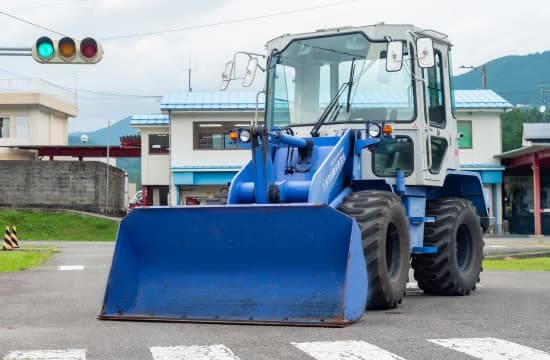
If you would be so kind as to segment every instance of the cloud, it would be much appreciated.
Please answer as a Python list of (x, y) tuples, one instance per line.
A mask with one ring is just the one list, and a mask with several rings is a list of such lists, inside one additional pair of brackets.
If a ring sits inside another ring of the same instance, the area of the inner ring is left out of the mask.
[[(498, 57), (511, 54), (524, 54), (550, 49), (550, 37), (539, 35), (547, 33), (547, 15), (550, 11), (550, 3), (533, 0), (525, 0), (512, 6), (497, 0), (448, 2), (433, 0), (358, 1), (343, 5), (250, 21), (152, 36), (112, 40), (102, 40), (120, 35), (159, 31), (228, 21), (332, 3), (337, 0), (315, 0), (266, 2), (247, 0), (91, 0), (44, 7), (45, 2), (37, 0), (2, 0), (1, 10), (41, 7), (13, 12), (18, 16), (75, 37), (93, 36), (99, 39), (105, 50), (104, 60), (95, 66), (51, 66), (38, 64), (28, 58), (16, 59), (0, 58), (0, 68), (29, 77), (38, 77), (70, 87), (75, 87), (75, 76), (80, 89), (129, 94), (162, 94), (170, 90), (187, 89), (189, 59), (191, 63), (193, 90), (213, 90), (219, 87), (221, 73), (226, 62), (239, 50), (262, 52), (267, 41), (282, 34), (308, 32), (318, 29), (349, 25), (360, 26), (384, 21), (388, 23), (412, 23), (421, 27), (434, 29), (447, 33), (454, 44), (454, 65), (479, 65)], [(135, 113), (158, 111), (158, 102), (139, 98), (133, 99), (96, 95), (80, 92), (81, 105), (79, 118), (71, 122), (71, 128), (82, 126), (91, 129), (105, 125), (107, 119), (116, 120)], [(0, 35), (0, 46), (31, 46), (35, 40), (47, 32), (2, 16), (3, 31)], [(4, 78), (13, 76), (0, 71), (0, 77)], [(260, 75), (256, 81), (257, 86), (262, 86)], [(62, 0), (47, 0), (52, 3), (62, 3)], [(230, 89), (240, 89), (236, 83)]]

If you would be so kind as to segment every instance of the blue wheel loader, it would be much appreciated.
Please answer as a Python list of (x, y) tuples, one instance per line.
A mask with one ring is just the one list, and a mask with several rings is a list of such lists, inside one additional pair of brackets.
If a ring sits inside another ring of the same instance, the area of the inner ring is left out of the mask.
[(379, 25), (321, 30), (312, 33), (282, 36), (267, 42), (267, 56), (244, 52), (250, 59), (243, 76), (238, 76), (234, 61), (227, 64), (222, 87), (238, 77), (250, 86), (257, 67), (266, 72), (265, 117), (233, 132), (230, 138), (251, 150), (252, 158), (232, 180), (226, 205), (136, 208), (121, 222), (100, 319), (343, 326), (359, 320), (366, 309), (387, 309), (397, 307), (404, 297), (410, 266), (421, 290), (432, 295), (469, 295), (476, 287), (481, 269), (483, 250), (482, 232), (489, 220), (481, 179), (476, 173), (459, 171), (458, 133), (451, 87), (451, 44), (445, 34), (408, 25)]

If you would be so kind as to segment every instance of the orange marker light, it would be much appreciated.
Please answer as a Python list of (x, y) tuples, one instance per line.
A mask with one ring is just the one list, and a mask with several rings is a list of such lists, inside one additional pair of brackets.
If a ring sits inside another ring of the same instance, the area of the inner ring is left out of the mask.
[(384, 135), (391, 135), (393, 132), (393, 126), (390, 124), (385, 124), (382, 131)]
[(231, 131), (229, 135), (232, 142), (236, 142), (238, 138), (238, 132), (236, 131)]

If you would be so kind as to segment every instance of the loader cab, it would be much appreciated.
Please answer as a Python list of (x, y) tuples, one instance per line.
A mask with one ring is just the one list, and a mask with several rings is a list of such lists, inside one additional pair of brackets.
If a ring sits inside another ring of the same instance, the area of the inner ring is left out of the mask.
[(405, 25), (378, 25), (360, 28), (323, 31), (311, 34), (282, 36), (268, 43), (267, 81), (265, 122), (270, 127), (284, 128), (289, 126), (297, 136), (309, 137), (311, 129), (332, 100), (336, 100), (337, 104), (324, 122), (320, 130), (319, 136), (335, 136), (343, 129), (353, 128), (365, 131), (365, 122), (391, 122), (395, 129), (393, 138), (384, 140), (375, 153), (365, 150), (361, 155), (361, 179), (383, 179), (393, 183), (397, 169), (405, 170), (407, 185), (442, 185), (447, 169), (456, 169), (458, 165), (458, 151), (456, 121), (453, 117), (453, 102), (451, 88), (450, 45), (443, 34), (428, 32)]
[[(372, 41), (362, 32), (349, 32), (341, 34), (319, 34), (315, 37), (292, 40), (282, 51), (274, 50), (269, 58), (268, 71), (268, 87), (266, 123), (279, 127), (289, 126), (303, 131), (314, 124), (330, 102), (338, 96), (338, 106), (326, 121), (327, 129), (321, 133), (326, 135), (336, 128), (352, 127), (363, 128), (365, 121), (394, 121), (409, 122), (414, 120), (416, 110), (413, 91), (413, 86), (408, 63), (398, 71), (390, 72), (386, 71), (387, 41)], [(404, 53), (408, 54), (408, 49), (404, 47)], [(338, 92), (344, 87), (343, 92)]]

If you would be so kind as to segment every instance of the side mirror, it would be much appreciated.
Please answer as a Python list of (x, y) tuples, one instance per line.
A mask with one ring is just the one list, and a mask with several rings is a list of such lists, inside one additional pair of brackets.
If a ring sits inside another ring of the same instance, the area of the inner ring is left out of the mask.
[(232, 74), (233, 70), (233, 65), (234, 67), (233, 61), (230, 61), (226, 63), (224, 72), (222, 74), (222, 80), (220, 88), (221, 91), (225, 90), (228, 86), (231, 79)]
[(258, 58), (254, 57), (253, 57), (249, 59), (247, 67), (245, 76), (243, 80), (242, 86), (245, 87), (249, 87), (253, 83), (255, 76), (256, 70), (258, 66)]
[(418, 55), (418, 63), (421, 68), (429, 68), (434, 66), (435, 64), (433, 41), (431, 38), (418, 38), (416, 44)]
[(387, 47), (386, 56), (386, 71), (393, 72), (400, 71), (402, 67), (403, 59), (403, 42), (399, 41), (393, 41), (388, 43)]

